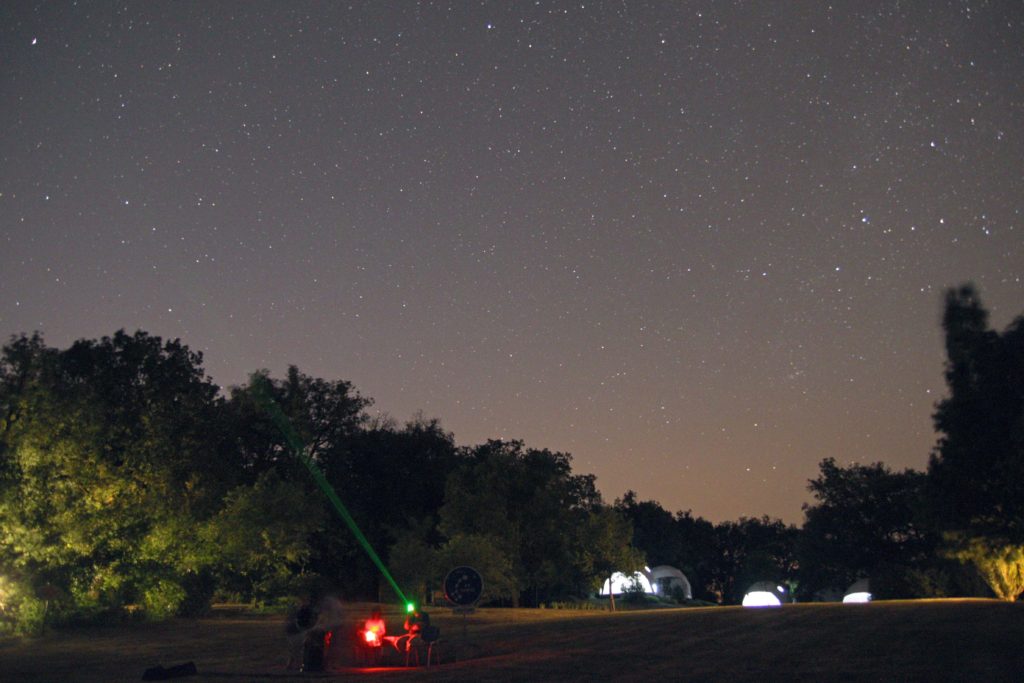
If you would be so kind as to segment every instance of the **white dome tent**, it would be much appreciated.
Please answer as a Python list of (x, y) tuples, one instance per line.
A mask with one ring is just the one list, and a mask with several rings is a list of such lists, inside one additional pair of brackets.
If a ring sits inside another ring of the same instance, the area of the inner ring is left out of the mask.
[(842, 601), (846, 604), (857, 603), (864, 603), (871, 602), (873, 597), (870, 591), (870, 586), (869, 579), (864, 578), (855, 582), (849, 587), (845, 593)]
[(659, 565), (650, 570), (651, 582), (654, 593), (662, 597), (672, 597), (676, 590), (680, 590), (686, 600), (691, 600), (693, 596), (690, 582), (682, 571), (669, 565)]
[(777, 607), (781, 606), (785, 599), (785, 588), (773, 582), (762, 581), (754, 584), (747, 590), (742, 603), (744, 607)]
[(684, 597), (688, 600), (692, 599), (692, 589), (689, 581), (683, 572), (676, 568), (668, 565), (660, 565), (652, 569), (647, 566), (629, 576), (621, 572), (615, 572), (610, 579), (606, 579), (600, 591), (600, 595), (606, 596), (613, 592), (617, 595), (638, 589), (647, 594), (657, 595), (661, 597), (671, 597), (677, 588), (682, 590)]
[(612, 593), (619, 595), (638, 587), (645, 593), (653, 593), (654, 591), (649, 577), (650, 569), (645, 566), (644, 570), (635, 572), (631, 575), (627, 575), (621, 572), (617, 572), (613, 573), (610, 579), (606, 579), (600, 591), (600, 595), (605, 596)]

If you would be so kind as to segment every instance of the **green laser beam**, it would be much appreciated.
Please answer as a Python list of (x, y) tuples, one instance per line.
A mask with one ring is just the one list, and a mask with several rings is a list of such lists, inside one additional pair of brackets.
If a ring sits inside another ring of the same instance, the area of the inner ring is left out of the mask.
[(273, 398), (268, 388), (269, 380), (261, 376), (253, 381), (256, 396), (286, 440), (291, 449), (308, 470), (320, 489), (327, 497), (360, 544), (405, 605), (411, 604), (399, 587), (394, 579), (320, 469), (306, 451), (302, 442), (292, 425)]

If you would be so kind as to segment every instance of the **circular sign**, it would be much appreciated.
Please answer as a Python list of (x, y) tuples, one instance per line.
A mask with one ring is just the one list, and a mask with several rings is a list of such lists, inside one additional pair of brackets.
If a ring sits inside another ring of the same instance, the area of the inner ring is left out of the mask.
[(483, 581), (479, 572), (470, 566), (461, 566), (453, 569), (447, 574), (444, 582), (445, 596), (451, 603), (461, 606), (467, 606), (475, 603), (481, 598), (483, 587)]

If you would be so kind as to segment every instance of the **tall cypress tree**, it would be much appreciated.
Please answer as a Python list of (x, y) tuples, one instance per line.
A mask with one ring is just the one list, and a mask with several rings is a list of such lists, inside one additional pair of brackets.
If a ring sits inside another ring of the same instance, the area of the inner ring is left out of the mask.
[(929, 463), (929, 493), (936, 521), (943, 530), (965, 533), (970, 536), (1024, 541), (1024, 317), (1019, 317), (1001, 334), (988, 328), (988, 316), (973, 286), (966, 285), (947, 291), (943, 321), (947, 356), (945, 375), (950, 395), (938, 403), (934, 417), (936, 429), (941, 435)]

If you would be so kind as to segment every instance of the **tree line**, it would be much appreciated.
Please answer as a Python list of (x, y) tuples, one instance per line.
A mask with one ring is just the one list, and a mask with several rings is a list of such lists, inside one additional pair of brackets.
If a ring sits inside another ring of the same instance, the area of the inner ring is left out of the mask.
[(987, 312), (973, 286), (965, 285), (946, 291), (942, 323), (946, 350), (945, 377), (949, 393), (935, 407), (933, 418), (938, 438), (925, 471), (894, 471), (882, 463), (840, 465), (832, 457), (821, 461), (818, 477), (808, 482), (813, 501), (804, 505), (805, 520), (799, 529), (765, 517), (713, 525), (687, 512), (668, 513), (655, 502), (639, 502), (631, 492), (615, 505), (634, 526), (634, 541), (651, 562), (673, 564), (696, 578), (695, 595), (719, 602), (737, 602), (754, 580), (770, 580), (786, 585), (799, 600), (832, 597), (861, 578), (868, 578), (875, 597), (896, 598), (992, 595), (1014, 601), (1024, 592), (1024, 317), (1019, 316), (1001, 333), (990, 328)]
[(571, 455), (505, 440), (461, 447), (436, 419), (416, 418), (404, 424), (367, 414), (371, 403), (348, 382), (313, 378), (291, 366), (282, 379), (263, 371), (223, 393), (203, 372), (201, 353), (141, 331), (76, 342), (66, 349), (49, 348), (39, 334), (13, 336), (0, 353), (0, 622), (7, 629), (34, 630), (48, 623), (140, 615), (200, 614), (215, 600), (274, 601), (315, 584), (328, 586), (347, 598), (388, 599), (387, 586), (353, 535), (337, 519), (260, 400), (268, 392), (404, 591), (422, 600), (435, 593), (449, 568), (470, 563), (486, 576), (486, 602), (527, 606), (578, 599), (594, 592), (611, 572), (669, 563), (688, 574), (697, 600), (735, 604), (750, 584), (761, 579), (786, 584), (794, 595), (808, 600), (867, 576), (880, 597), (995, 594), (1013, 600), (1022, 592), (1024, 400), (1024, 323), (1020, 317), (1003, 333), (992, 331), (974, 289), (966, 286), (947, 293), (944, 319), (949, 395), (936, 406), (935, 425), (940, 437), (926, 472), (893, 472), (882, 464), (842, 466), (827, 458), (809, 488), (814, 497), (801, 528), (765, 517), (714, 524), (689, 512), (670, 512), (630, 491), (610, 504), (602, 500), (592, 475), (573, 473)]

